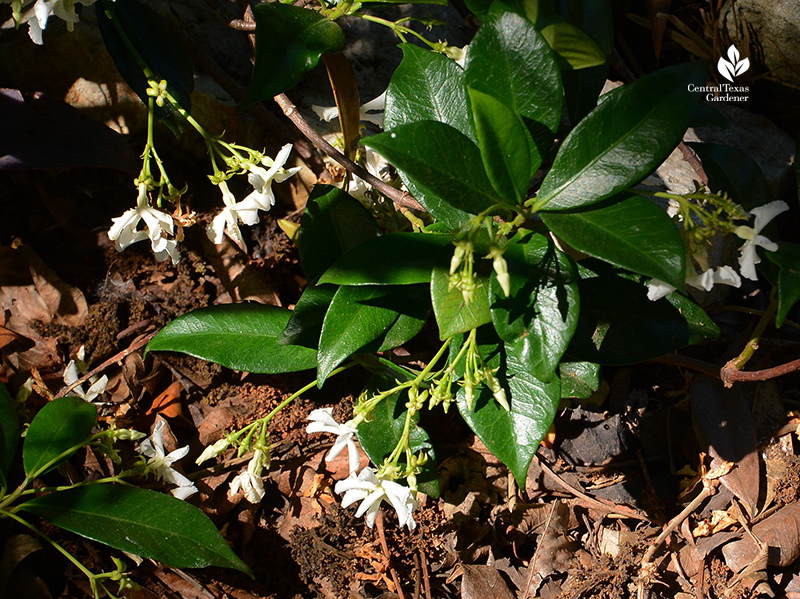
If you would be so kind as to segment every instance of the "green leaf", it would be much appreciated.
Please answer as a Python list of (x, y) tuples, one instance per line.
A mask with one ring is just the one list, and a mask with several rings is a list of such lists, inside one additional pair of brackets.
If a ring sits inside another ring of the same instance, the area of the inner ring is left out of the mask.
[(770, 261), (779, 267), (779, 273), (777, 279), (778, 308), (776, 314), (776, 327), (781, 327), (789, 311), (800, 298), (800, 244), (785, 242), (780, 242), (777, 252), (765, 252)]
[(552, 143), (562, 115), (563, 100), (560, 70), (553, 53), (546, 41), (536, 30), (529, 20), (507, 9), (501, 2), (495, 2), (490, 9), (483, 24), (470, 45), (466, 70), (466, 82), (468, 86), (492, 96), (497, 99), (521, 118), (529, 134), (530, 176), (539, 168)]
[(22, 504), (21, 509), (44, 518), (59, 527), (123, 551), (161, 562), (175, 568), (196, 568), (215, 566), (236, 569), (252, 576), (251, 569), (233, 553), (210, 520), (197, 508), (183, 501), (154, 491), (125, 486), (103, 484), (69, 489), (34, 498)]
[(577, 70), (601, 65), (606, 62), (606, 55), (596, 42), (585, 32), (571, 23), (561, 20), (555, 20), (539, 30), (558, 58), (562, 70)]
[(147, 351), (172, 351), (184, 353), (236, 370), (254, 373), (273, 374), (298, 371), (314, 368), (316, 364), (316, 351), (296, 345), (282, 345), (277, 342), (277, 338), (287, 325), (292, 312), (286, 309), (256, 304), (235, 304), (214, 306), (193, 311), (174, 320), (161, 330), (148, 344)]
[(464, 70), (454, 61), (439, 53), (424, 49), (412, 44), (404, 43), (399, 46), (403, 52), (403, 60), (393, 74), (386, 93), (386, 102), (384, 126), (385, 130), (391, 130), (401, 125), (426, 120), (438, 121), (452, 126), (477, 144), (477, 138), (470, 118), (467, 101)]
[(433, 268), (431, 280), (431, 295), (433, 307), (439, 329), (440, 339), (445, 339), (455, 334), (465, 332), (478, 327), (491, 321), (491, 313), (489, 307), (489, 279), (485, 277), (477, 277), (476, 287), (473, 294), (472, 301), (466, 305), (461, 290), (455, 288), (451, 289), (447, 269)]
[(650, 301), (647, 297), (647, 287), (633, 277), (597, 260), (589, 259), (581, 262), (581, 279), (579, 289), (581, 297), (593, 300), (583, 302), (577, 329), (566, 353), (570, 361), (586, 361), (609, 365), (621, 365), (637, 363), (658, 357), (680, 348), (719, 335), (719, 329), (697, 304), (675, 291), (662, 300)]
[(500, 201), (483, 168), (480, 152), (468, 137), (447, 124), (431, 121), (419, 121), (396, 127), (390, 132), (367, 137), (363, 141), (364, 145), (378, 152), (397, 168), (402, 178), (415, 198), (436, 218), (452, 228), (458, 228), (467, 222), (472, 214), (479, 213)]
[(469, 87), (468, 91), (483, 165), (491, 183), (499, 195), (511, 204), (520, 205), (526, 197), (530, 180), (530, 156), (525, 128), (520, 119), (500, 101), (489, 95)]
[[(27, 476), (38, 476), (52, 470), (72, 456), (90, 437), (95, 423), (97, 408), (79, 397), (63, 397), (55, 399), (43, 407), (30, 424), (23, 445), (23, 465)], [(46, 470), (39, 471), (49, 464)]]
[(489, 298), (493, 323), (499, 337), (507, 341), (522, 340), (517, 355), (528, 363), (531, 373), (541, 381), (552, 382), (560, 359), (567, 347), (576, 327), (580, 308), (578, 292), (578, 275), (574, 263), (556, 248), (552, 241), (539, 234), (517, 235), (506, 247), (504, 257), (507, 262), (511, 283), (511, 294), (507, 298), (497, 280), (496, 273), (492, 275)]
[(610, 263), (643, 275), (665, 281), (677, 289), (683, 289), (685, 282), (685, 251), (679, 231), (666, 212), (649, 199), (641, 196), (631, 196), (607, 205), (566, 212), (540, 212), (541, 217), (550, 230), (575, 249)]
[(338, 288), (334, 285), (318, 285), (310, 284), (306, 288), (297, 303), (285, 328), (276, 339), (278, 343), (284, 345), (298, 345), (316, 350), (318, 346), (324, 318)]
[(695, 151), (702, 162), (703, 168), (708, 176), (710, 189), (716, 192), (725, 191), (732, 200), (741, 205), (747, 210), (769, 203), (772, 199), (767, 180), (757, 163), (737, 149), (732, 147), (718, 144), (700, 143), (687, 143)]
[(601, 384), (600, 375), (600, 365), (589, 362), (562, 362), (559, 366), (559, 375), (561, 382), (561, 398), (569, 398), (586, 399), (590, 397), (599, 389)]
[(308, 200), (296, 241), (304, 274), (308, 281), (315, 282), (333, 263), (347, 252), (364, 242), (380, 235), (380, 229), (375, 220), (366, 208), (357, 200), (342, 190), (331, 186), (316, 185)]
[(404, 285), (430, 282), (432, 266), (446, 264), (452, 251), (452, 237), (448, 235), (412, 233), (392, 233), (368, 240), (350, 251), (332, 265), (320, 279), (319, 283), (333, 283), (341, 285)]
[(401, 344), (420, 331), (429, 311), (425, 285), (414, 286), (343, 286), (338, 289), (325, 316), (319, 346), (317, 380), (320, 388), (332, 371), (347, 358), (356, 353), (368, 353), (378, 351), (386, 345)]
[(691, 128), (714, 127), (721, 129), (730, 129), (731, 125), (725, 116), (719, 110), (708, 103), (704, 102), (700, 102), (697, 107), (696, 111), (690, 123)]
[[(378, 404), (370, 414), (370, 419), (358, 425), (358, 442), (373, 464), (380, 466), (396, 447), (401, 438), (404, 429), (407, 412), (404, 408), (407, 397), (407, 392), (398, 392), (387, 397)], [(418, 487), (420, 491), (434, 498), (439, 497), (439, 489), (435, 451), (425, 430), (418, 426), (419, 412), (412, 419), (409, 438), (412, 451), (416, 454), (423, 450), (428, 454), (429, 459), (417, 476)], [(374, 375), (366, 385), (366, 390), (369, 395), (396, 387), (394, 380)], [(405, 464), (405, 460), (401, 459), (401, 464)]]
[(0, 491), (6, 492), (7, 487), (8, 476), (16, 454), (19, 443), (19, 424), (14, 401), (8, 392), (4, 384), (0, 381)]
[[(482, 357), (490, 368), (499, 368), (496, 375), (503, 386), (510, 390), (510, 412), (506, 410), (495, 401), (490, 390), (483, 385), (476, 389), (475, 411), (470, 411), (467, 406), (463, 387), (457, 394), (459, 411), (466, 422), (491, 452), (509, 468), (519, 485), (524, 485), (530, 461), (538, 449), (540, 442), (551, 426), (560, 400), (559, 383), (557, 378), (550, 384), (542, 383), (529, 372), (526, 360), (520, 358), (514, 343), (498, 345), (497, 340), (486, 339), (479, 330), (479, 342)], [(456, 369), (457, 373), (463, 374), (463, 368)]]
[[(190, 95), (194, 88), (194, 73), (191, 59), (169, 24), (152, 9), (135, 0), (117, 0), (112, 3), (96, 3), (98, 25), (106, 47), (121, 75), (146, 106), (150, 100), (146, 93), (149, 86), (148, 79), (139, 60), (143, 61), (157, 81), (166, 80), (170, 92), (185, 111), (191, 111)], [(177, 135), (186, 121), (169, 103), (162, 107), (155, 106), (155, 115)]]
[(707, 74), (707, 65), (701, 61), (659, 70), (617, 90), (601, 103), (573, 129), (564, 141), (548, 174), (543, 181), (535, 207), (550, 210), (563, 210), (591, 204), (601, 201), (638, 182), (664, 161), (680, 141), (695, 110), (701, 94), (687, 91), (690, 84), (703, 85)]
[(316, 66), (322, 53), (342, 52), (345, 47), (345, 36), (340, 26), (313, 10), (278, 2), (257, 4), (253, 10), (256, 24), (255, 41), (255, 60), (252, 77), (240, 109), (245, 110), (257, 102), (270, 99), (296, 85), (305, 73)]

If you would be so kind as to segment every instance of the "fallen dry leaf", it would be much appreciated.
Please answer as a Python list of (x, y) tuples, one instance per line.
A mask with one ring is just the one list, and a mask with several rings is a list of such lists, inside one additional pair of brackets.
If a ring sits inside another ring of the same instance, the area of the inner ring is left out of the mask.
[[(753, 534), (763, 543), (769, 546), (768, 561), (769, 565), (784, 567), (793, 563), (800, 555), (800, 504), (795, 503), (784, 506), (772, 515), (752, 527)], [(728, 567), (735, 572), (739, 572), (755, 560), (759, 554), (759, 547), (750, 537), (746, 536), (740, 540), (730, 543), (723, 548), (723, 553)]]
[(179, 381), (174, 381), (160, 394), (154, 399), (151, 406), (146, 413), (148, 415), (157, 413), (166, 418), (175, 418), (180, 416), (182, 407), (180, 399), (180, 395), (183, 388)]
[(462, 564), (461, 567), (463, 571), (461, 589), (461, 595), (462, 599), (515, 599), (513, 595), (497, 569), (491, 566), (475, 565), (470, 565)]

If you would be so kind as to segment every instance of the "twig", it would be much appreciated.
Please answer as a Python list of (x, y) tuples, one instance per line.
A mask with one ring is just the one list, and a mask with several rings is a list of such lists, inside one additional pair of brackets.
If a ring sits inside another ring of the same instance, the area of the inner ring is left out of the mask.
[(409, 193), (397, 189), (371, 174), (364, 168), (350, 160), (338, 151), (312, 128), (285, 94), (279, 94), (274, 98), (284, 113), (313, 144), (348, 170), (374, 187), (385, 196), (401, 207), (419, 210), (425, 210)]
[(414, 570), (414, 590), (413, 599), (420, 599), (421, 580), (422, 576), (421, 571), (421, 566), (419, 556), (417, 553), (413, 554)]
[(426, 599), (432, 599), (428, 569), (427, 558), (424, 552), (420, 548), (420, 552), (419, 550), (421, 560), (423, 575), (423, 579), (425, 591)]
[(722, 369), (722, 379), (727, 388), (732, 386), (733, 382), (742, 381), (761, 381), (779, 377), (795, 371), (800, 370), (800, 360), (794, 360), (794, 361), (771, 368), (754, 371), (744, 371), (732, 369), (728, 370)]
[(391, 557), (385, 537), (383, 518), (383, 510), (378, 510), (376, 519), (378, 535), (385, 556), (389, 565), (389, 570), (396, 588), (396, 591), (399, 599), (405, 599), (399, 581), (397, 574), (391, 563)]
[(685, 368), (713, 376), (721, 379), (720, 368), (713, 365), (707, 362), (678, 354), (667, 354), (651, 360), (653, 362), (667, 364)]
[(585, 507), (592, 508), (628, 517), (645, 521), (649, 521), (648, 517), (640, 514), (629, 508), (594, 498), (569, 484), (560, 477), (535, 453), (533, 459), (552, 480), (578, 498), (581, 499)]
[(83, 376), (63, 390), (56, 394), (55, 398), (64, 397), (77, 386), (88, 380), (93, 376), (100, 373), (113, 364), (119, 361), (148, 343), (159, 331), (155, 331), (135, 341), (127, 348), (119, 352)]
[(525, 586), (520, 599), (527, 599), (531, 583), (536, 571), (535, 572), (535, 567), (541, 546), (542, 547), (544, 538), (549, 528), (556, 508), (560, 500), (557, 499), (552, 502), (550, 511), (541, 536), (536, 548), (533, 556), (528, 565), (528, 574)]
[(637, 591), (637, 597), (641, 599), (647, 595), (644, 587), (645, 581), (648, 571), (652, 566), (651, 561), (657, 550), (668, 536), (707, 499), (716, 493), (716, 486), (713, 481), (704, 482), (703, 489), (679, 514), (672, 519), (647, 550), (640, 564), (640, 573)]

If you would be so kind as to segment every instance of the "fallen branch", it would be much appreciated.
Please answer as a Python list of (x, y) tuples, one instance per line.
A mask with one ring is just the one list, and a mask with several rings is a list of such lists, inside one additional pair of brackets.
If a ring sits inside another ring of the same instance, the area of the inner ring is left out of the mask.
[(273, 98), (284, 113), (307, 138), (318, 148), (336, 161), (346, 169), (372, 186), (399, 206), (417, 210), (424, 210), (422, 206), (408, 193), (395, 188), (379, 178), (374, 176), (361, 166), (350, 160), (329, 143), (310, 126), (294, 105), (285, 94), (279, 94)]

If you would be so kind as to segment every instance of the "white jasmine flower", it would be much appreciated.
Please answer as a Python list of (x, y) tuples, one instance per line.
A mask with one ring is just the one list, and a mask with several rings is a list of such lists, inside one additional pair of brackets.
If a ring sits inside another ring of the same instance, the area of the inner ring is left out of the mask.
[[(686, 284), (693, 287), (707, 291), (710, 291), (715, 284), (723, 284), (739, 288), (741, 284), (741, 280), (739, 276), (733, 268), (729, 266), (723, 266), (716, 269), (709, 269), (693, 276), (687, 277)], [(649, 282), (648, 297), (651, 301), (655, 301), (671, 293), (675, 288), (667, 283), (657, 279), (653, 279)]]
[(280, 183), (299, 172), (300, 167), (286, 169), (282, 168), (288, 159), (292, 149), (292, 144), (286, 144), (281, 149), (267, 170), (252, 163), (247, 164), (249, 171), (248, 180), (255, 189), (246, 197), (245, 202), (250, 200), (262, 210), (267, 211), (275, 204), (275, 198), (271, 188), (273, 179)]
[[(177, 241), (166, 239), (165, 234), (173, 235), (173, 220), (171, 216), (159, 210), (149, 206), (146, 183), (140, 183), (136, 209), (132, 208), (119, 217), (112, 219), (114, 223), (108, 233), (109, 239), (115, 242), (115, 246), (118, 251), (122, 251), (132, 244), (149, 238), (154, 252), (158, 261), (163, 261), (170, 257), (175, 265), (179, 260), (179, 254), (177, 250)], [(138, 229), (139, 221), (145, 221), (145, 230)]]
[(261, 476), (263, 451), (256, 450), (253, 457), (250, 461), (246, 470), (242, 472), (233, 479), (230, 484), (230, 489), (231, 495), (236, 495), (241, 489), (246, 499), (252, 504), (256, 504), (260, 503), (265, 494), (262, 477)]
[(245, 252), (246, 248), (238, 223), (240, 219), (247, 224), (256, 224), (258, 217), (258, 207), (251, 201), (246, 200), (241, 203), (237, 203), (235, 197), (229, 189), (226, 182), (222, 180), (219, 184), (225, 206), (221, 212), (214, 218), (206, 230), (208, 238), (215, 244), (221, 244), (225, 233)]
[(184, 499), (198, 491), (191, 481), (183, 475), (172, 468), (172, 464), (186, 456), (189, 451), (188, 445), (174, 451), (166, 456), (162, 439), (163, 421), (159, 420), (155, 426), (152, 435), (141, 444), (139, 452), (149, 458), (146, 466), (155, 472), (156, 478), (178, 486), (170, 492), (177, 498)]
[(419, 505), (409, 488), (389, 480), (384, 480), (376, 476), (376, 471), (368, 467), (363, 469), (359, 475), (352, 474), (346, 479), (337, 482), (334, 489), (336, 493), (343, 494), (342, 506), (346, 507), (358, 501), (362, 501), (356, 513), (356, 518), (366, 514), (366, 520), (369, 527), (373, 527), (381, 501), (387, 501), (396, 510), (401, 527), (405, 525), (412, 530), (417, 526), (413, 518), (413, 511)]
[(21, 22), (28, 22), (29, 28), (29, 34), (32, 40), (38, 45), (43, 45), (43, 40), (42, 33), (46, 27), (50, 16), (54, 15), (60, 18), (66, 22), (68, 31), (72, 31), (76, 22), (80, 21), (75, 8), (76, 3), (86, 6), (93, 4), (95, 0), (38, 0), (33, 8)]
[[(385, 158), (367, 147), (364, 151), (365, 155), (364, 165), (367, 171), (375, 177), (387, 180), (384, 174), (389, 165)], [(371, 187), (362, 179), (354, 175), (351, 178), (348, 189), (349, 194), (358, 199), (366, 200), (366, 193)]]
[[(381, 129), (383, 128), (383, 112), (385, 108), (385, 100), (386, 92), (384, 91), (381, 95), (362, 105), (359, 110), (359, 117), (361, 121), (371, 122)], [(317, 115), (319, 119), (328, 122), (339, 116), (338, 107), (325, 107), (312, 105), (312, 109)], [(374, 112), (382, 114), (370, 114)]]
[(773, 201), (763, 206), (756, 208), (751, 211), (755, 218), (754, 227), (740, 226), (733, 230), (735, 234), (746, 241), (740, 249), (739, 263), (741, 275), (751, 280), (758, 280), (755, 267), (761, 260), (756, 251), (757, 245), (768, 251), (774, 251), (778, 250), (778, 245), (760, 234), (763, 228), (778, 215), (785, 211), (789, 210), (789, 206), (783, 201)]
[[(87, 372), (87, 366), (85, 362), (85, 347), (81, 346), (76, 356), (76, 359), (70, 360), (65, 370), (63, 377), (63, 381), (67, 387), (78, 381), (81, 376)], [(93, 383), (85, 393), (82, 385), (78, 385), (72, 389), (70, 393), (82, 398), (87, 402), (91, 402), (105, 391), (108, 381), (108, 377), (104, 374), (101, 378), (93, 377), (89, 381)]]
[(318, 432), (334, 433), (337, 437), (333, 447), (326, 457), (326, 461), (331, 461), (336, 458), (343, 449), (347, 447), (349, 454), (349, 468), (351, 475), (357, 471), (359, 464), (359, 452), (353, 437), (358, 430), (346, 424), (340, 424), (335, 421), (332, 416), (332, 408), (320, 408), (311, 412), (307, 419), (311, 421), (306, 430), (307, 434)]

